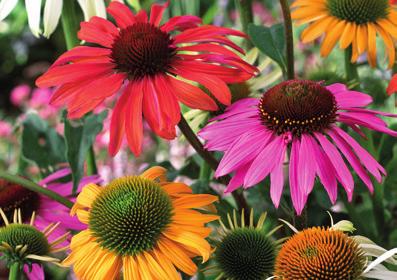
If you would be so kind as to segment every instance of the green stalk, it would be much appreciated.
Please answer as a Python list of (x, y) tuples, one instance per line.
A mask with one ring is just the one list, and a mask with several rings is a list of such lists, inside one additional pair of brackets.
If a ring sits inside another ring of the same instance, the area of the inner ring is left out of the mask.
[[(75, 0), (68, 0), (63, 2), (63, 8), (62, 17), (61, 17), (65, 40), (67, 49), (69, 50), (78, 45), (80, 41), (77, 36), (77, 33), (79, 29), (78, 21), (75, 12)], [(91, 146), (87, 156), (87, 171), (88, 175), (97, 174), (97, 169), (94, 150), (92, 146)]]
[(282, 10), (284, 21), (285, 34), (286, 44), (286, 48), (287, 70), (287, 78), (290, 80), (295, 78), (294, 59), (294, 46), (293, 31), (291, 15), (289, 4), (288, 0), (280, 0), (280, 3)]
[(93, 175), (98, 174), (97, 167), (95, 159), (95, 153), (93, 147), (94, 146), (91, 146), (88, 152), (86, 161), (87, 163), (87, 175)]
[(17, 262), (13, 262), (10, 268), (9, 275), (8, 279), (11, 280), (21, 280), (22, 274), (21, 265)]
[[(349, 82), (354, 81), (354, 83), (358, 83), (359, 81), (359, 77), (357, 67), (357, 65), (351, 62), (352, 52), (352, 48), (350, 45), (345, 51), (345, 67), (346, 77)], [(357, 87), (356, 85), (355, 88)]]
[(69, 208), (73, 207), (73, 203), (66, 198), (62, 196), (55, 192), (41, 186), (33, 182), (23, 178), (16, 175), (14, 175), (2, 170), (0, 170), (0, 178), (2, 178), (9, 182), (17, 184), (21, 186), (34, 192), (42, 194), (48, 197), (53, 200), (58, 202)]
[[(235, 5), (239, 13), (241, 23), (243, 32), (247, 34), (248, 30), (248, 25), (253, 22), (253, 15), (252, 6), (253, 0), (235, 0)], [(252, 42), (248, 39), (247, 38), (246, 44), (246, 48), (247, 50), (252, 47)]]
[(71, 49), (79, 44), (79, 40), (77, 37), (77, 32), (79, 28), (78, 23), (78, 21), (75, 12), (75, 1), (73, 0), (66, 0), (68, 1), (63, 1), (63, 9), (61, 18), (66, 44), (68, 50)]
[(212, 171), (211, 168), (205, 160), (204, 159), (200, 167), (200, 169), (199, 180), (203, 182), (209, 182), (211, 175)]

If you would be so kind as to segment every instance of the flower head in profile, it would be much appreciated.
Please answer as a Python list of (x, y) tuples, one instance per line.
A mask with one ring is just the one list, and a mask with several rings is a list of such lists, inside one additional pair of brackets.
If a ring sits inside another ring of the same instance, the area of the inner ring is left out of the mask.
[(0, 213), (4, 226), (0, 227), (0, 259), (4, 260), (8, 266), (12, 265), (16, 263), (22, 268), (28, 276), (28, 279), (44, 279), (44, 272), (42, 266), (42, 262), (59, 263), (60, 260), (51, 256), (54, 253), (63, 251), (67, 249), (68, 244), (65, 246), (61, 244), (67, 240), (69, 233), (60, 236), (52, 241), (50, 241), (50, 237), (60, 224), (58, 223), (54, 223), (48, 224), (46, 228), (41, 231), (35, 225), (35, 211), (32, 215), (28, 224), (23, 223), (23, 217), (20, 209), (14, 209), (12, 220), (8, 218), (0, 207)]
[(84, 187), (72, 209), (72, 215), (76, 214), (80, 221), (87, 224), (88, 228), (73, 237), (71, 243), (71, 253), (63, 263), (67, 265), (73, 264), (74, 273), (81, 279), (116, 279), (122, 271), (124, 279), (128, 280), (137, 279), (181, 279), (177, 269), (189, 275), (195, 275), (197, 268), (191, 258), (201, 256), (204, 261), (208, 260), (212, 248), (205, 239), (212, 230), (204, 224), (219, 218), (217, 216), (200, 212), (194, 208), (209, 208), (218, 197), (205, 194), (192, 194), (192, 190), (185, 183), (167, 182), (165, 170), (160, 167), (152, 167), (139, 176), (129, 176), (113, 180), (105, 187), (100, 187), (94, 184), (90, 184)]
[(390, 95), (391, 95), (397, 92), (397, 74), (395, 75), (393, 75), (387, 88), (387, 94)]
[(253, 209), (250, 213), (249, 221), (245, 221), (243, 212), (239, 220), (235, 211), (233, 213), (233, 217), (228, 213), (228, 227), (220, 220), (221, 227), (215, 241), (216, 247), (213, 259), (215, 264), (207, 270), (208, 274), (213, 274), (217, 275), (217, 279), (233, 280), (240, 279), (254, 280), (259, 279), (265, 279), (273, 274), (275, 260), (280, 241), (273, 240), (271, 236), (275, 231), (281, 227), (277, 227), (269, 232), (264, 229), (264, 224), (266, 220), (266, 212), (261, 215), (256, 226), (254, 224)]
[[(49, 238), (50, 241), (64, 235), (69, 231), (74, 230), (81, 230), (87, 227), (83, 224), (75, 217), (70, 217), (70, 210), (65, 206), (48, 198), (48, 197), (29, 190), (19, 185), (0, 179), (0, 204), (5, 215), (8, 219), (12, 219), (16, 208), (21, 209), (23, 223), (29, 221), (32, 214), (35, 213), (35, 225), (39, 230), (43, 230), (51, 223), (61, 222), (54, 230), (52, 234)], [(67, 168), (56, 171), (38, 183), (44, 187), (70, 199), (75, 201), (75, 197), (71, 196), (73, 186), (73, 182), (59, 182), (60, 179), (63, 179), (71, 174), (71, 170)], [(82, 186), (91, 183), (99, 183), (102, 181), (98, 175), (84, 177), (81, 181), (77, 192), (81, 191)]]
[(295, 8), (292, 14), (292, 18), (296, 20), (298, 24), (310, 24), (302, 33), (302, 41), (306, 43), (310, 42), (325, 34), (321, 49), (321, 56), (327, 56), (339, 41), (340, 49), (352, 48), (352, 52), (351, 61), (355, 63), (360, 55), (367, 53), (368, 61), (371, 66), (375, 67), (377, 63), (377, 36), (378, 34), (385, 44), (389, 61), (389, 68), (394, 64), (395, 58), (395, 50), (393, 39), (397, 39), (397, 14), (389, 0), (319, 0), (313, 1), (297, 0), (291, 5)]
[[(364, 93), (349, 90), (342, 84), (324, 86), (320, 83), (307, 80), (290, 80), (279, 84), (267, 91), (260, 99), (250, 98), (239, 101), (228, 108), (225, 113), (213, 119), (213, 123), (204, 128), (199, 135), (207, 141), (206, 148), (212, 151), (223, 151), (224, 155), (216, 171), (217, 177), (235, 172), (226, 190), (230, 192), (241, 186), (248, 188), (254, 186), (270, 176), (270, 192), (273, 203), (278, 208), (284, 185), (284, 166), (289, 166), (289, 182), (292, 201), (295, 209), (300, 214), (314, 185), (315, 178), (318, 177), (326, 190), (332, 203), (336, 202), (338, 181), (346, 191), (349, 200), (353, 199), (354, 181), (348, 165), (350, 165), (370, 191), (374, 191), (370, 173), (380, 183), (385, 172), (384, 168), (351, 136), (337, 125), (342, 124), (350, 127), (360, 135), (365, 136), (361, 128), (367, 128), (397, 137), (397, 132), (391, 130), (379, 116), (397, 117), (395, 115), (363, 108), (372, 102), (372, 98)], [(287, 155), (290, 161), (286, 165)]]
[[(113, 110), (111, 125), (109, 153), (114, 156), (119, 150), (125, 133), (130, 148), (137, 157), (141, 153), (143, 117), (155, 133), (164, 139), (172, 139), (176, 137), (175, 127), (180, 120), (179, 101), (193, 108), (207, 110), (217, 110), (218, 106), (208, 92), (221, 103), (228, 105), (231, 101), (230, 91), (226, 84), (244, 81), (252, 77), (256, 69), (241, 59), (235, 51), (242, 53), (243, 50), (226, 37), (230, 35), (244, 37), (244, 33), (226, 28), (207, 25), (200, 26), (201, 19), (194, 16), (176, 16), (161, 25), (162, 15), (167, 5), (152, 4), (150, 16), (143, 10), (134, 15), (127, 6), (118, 2), (111, 2), (107, 10), (115, 19), (117, 26), (102, 18), (94, 17), (88, 22), (82, 23), (78, 38), (98, 46), (79, 46), (62, 55), (37, 82), (38, 87), (58, 87), (52, 98), (52, 104), (67, 105), (69, 118), (79, 118), (101, 104), (105, 99), (122, 91)], [(201, 89), (197, 84), (206, 88), (207, 92)]]

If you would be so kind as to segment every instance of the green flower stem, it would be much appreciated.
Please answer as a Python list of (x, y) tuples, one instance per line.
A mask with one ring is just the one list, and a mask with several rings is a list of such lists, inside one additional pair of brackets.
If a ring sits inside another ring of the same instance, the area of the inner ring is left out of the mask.
[(97, 167), (95, 159), (95, 153), (93, 147), (94, 146), (91, 146), (88, 152), (86, 162), (87, 160), (87, 175), (93, 175), (98, 174)]
[(23, 178), (16, 175), (14, 175), (2, 170), (0, 170), (0, 178), (6, 179), (5, 180), (19, 185), (25, 188), (35, 192), (46, 196), (53, 200), (58, 202), (69, 208), (70, 208), (74, 205), (71, 201), (55, 192), (41, 186), (35, 183)]
[(69, 0), (67, 1), (63, 1), (63, 9), (61, 18), (67, 49), (71, 49), (79, 44), (79, 40), (77, 37), (77, 32), (79, 27), (78, 25), (78, 21), (75, 12), (75, 1), (73, 0)]
[[(67, 49), (69, 50), (78, 45), (80, 41), (78, 40), (77, 34), (79, 27), (77, 18), (75, 12), (75, 0), (68, 0), (63, 2), (63, 10), (61, 19), (62, 21), (62, 25), (64, 33), (66, 45)], [(97, 169), (94, 150), (92, 146), (91, 146), (87, 156), (87, 174), (92, 175), (97, 174)]]
[(359, 77), (357, 67), (357, 65), (351, 62), (352, 52), (352, 48), (350, 45), (345, 51), (345, 65), (346, 77), (349, 82), (354, 81), (354, 83), (358, 83), (359, 81)]
[(210, 181), (212, 171), (211, 168), (205, 160), (204, 159), (200, 167), (200, 169), (199, 180), (203, 182), (209, 182), (209, 179)]
[(287, 70), (287, 78), (290, 80), (295, 78), (294, 59), (294, 46), (293, 31), (291, 15), (289, 4), (288, 0), (280, 0), (280, 3), (282, 10), (284, 21), (285, 34), (286, 42), (286, 48)]
[[(193, 131), (183, 116), (182, 114), (181, 119), (178, 125), (179, 128), (185, 137), (192, 146), (201, 157), (206, 161), (208, 165), (211, 169), (216, 170), (219, 163), (213, 155), (204, 148), (202, 144)], [(247, 215), (248, 214), (249, 208), (246, 200), (242, 193), (238, 190), (232, 192), (232, 195), (235, 200), (239, 210), (245, 209)], [(219, 179), (222, 183), (226, 184), (231, 180), (230, 176), (225, 176)]]
[[(248, 32), (248, 25), (253, 22), (253, 15), (252, 6), (253, 0), (235, 0), (235, 5), (239, 13), (241, 23), (243, 32), (246, 33)], [(247, 49), (251, 48), (253, 46), (252, 45), (251, 41), (247, 39), (246, 44)]]
[(20, 280), (22, 279), (22, 275), (21, 266), (18, 262), (14, 262), (11, 266), (10, 268), (9, 275), (9, 280)]

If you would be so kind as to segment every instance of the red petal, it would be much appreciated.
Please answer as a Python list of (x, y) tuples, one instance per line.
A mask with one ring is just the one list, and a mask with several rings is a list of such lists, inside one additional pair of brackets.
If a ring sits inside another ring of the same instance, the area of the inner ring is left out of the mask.
[(78, 37), (80, 40), (84, 40), (88, 42), (95, 43), (108, 48), (111, 48), (114, 40), (114, 37), (118, 35), (119, 33), (116, 27), (110, 22), (100, 17), (95, 16), (90, 19), (90, 22), (81, 22), (80, 26), (81, 28), (78, 33)]
[(119, 150), (122, 142), (125, 129), (125, 123), (127, 103), (129, 95), (127, 91), (125, 90), (117, 102), (114, 108), (113, 108), (111, 121), (110, 128), (110, 141), (108, 149), (111, 156), (115, 156)]
[(145, 23), (148, 22), (148, 16), (145, 10), (143, 10), (143, 9), (139, 11), (136, 15), (136, 20), (137, 22), (141, 22)]
[(189, 107), (196, 109), (214, 111), (218, 110), (218, 106), (212, 98), (199, 88), (187, 83), (176, 79), (172, 77), (167, 77), (168, 82), (170, 83), (173, 90), (180, 101)]
[(231, 56), (236, 58), (241, 59), (236, 53), (230, 50), (223, 46), (215, 44), (207, 43), (202, 44), (192, 45), (188, 46), (178, 47), (178, 52), (181, 51), (190, 51), (202, 53), (214, 53)]
[(180, 110), (179, 104), (176, 97), (173, 92), (173, 90), (167, 80), (165, 75), (157, 75), (154, 79), (155, 86), (157, 91), (161, 106), (163, 113), (168, 117), (169, 121), (169, 127), (175, 126), (179, 123), (181, 115)]
[(189, 80), (197, 82), (204, 86), (214, 95), (217, 100), (223, 104), (227, 105), (231, 105), (231, 94), (229, 89), (225, 82), (224, 82), (219, 78), (213, 75), (207, 75), (203, 73), (197, 73), (193, 72), (183, 69), (175, 69), (175, 73)]
[(54, 86), (60, 85), (71, 82), (76, 82), (103, 74), (107, 73), (111, 74), (113, 71), (113, 65), (109, 63), (75, 63), (55, 67), (50, 69), (36, 80), (36, 85), (39, 87), (46, 88)]
[(129, 146), (134, 155), (138, 157), (141, 152), (143, 133), (142, 107), (143, 99), (142, 82), (137, 82), (133, 83), (130, 83), (125, 92), (128, 93), (129, 97), (127, 106), (125, 127), (127, 139)]
[(397, 74), (393, 76), (390, 82), (390, 83), (387, 88), (387, 93), (388, 95), (392, 95), (393, 93), (397, 92)]
[(112, 1), (109, 5), (107, 9), (107, 12), (111, 15), (112, 15), (115, 20), (117, 25), (121, 28), (125, 28), (128, 26), (133, 25), (136, 21), (135, 17), (132, 12), (126, 5), (116, 1)]
[(150, 19), (150, 23), (156, 26), (159, 26), (160, 23), (165, 9), (169, 6), (169, 1), (168, 1), (163, 5), (158, 4), (154, 4), (151, 6)]
[(225, 36), (227, 35), (243, 37), (247, 37), (247, 35), (241, 31), (235, 30), (228, 28), (221, 27), (210, 25), (203, 25), (205, 26), (201, 26), (183, 31), (183, 32), (175, 36), (175, 43), (179, 43), (179, 42), (202, 38), (207, 38), (211, 39), (211, 37), (218, 36)]
[(173, 17), (166, 22), (161, 28), (161, 30), (168, 33), (168, 32), (176, 30), (183, 31), (187, 29), (198, 27), (202, 22), (201, 18), (195, 16), (187, 15), (185, 16), (177, 16)]
[(92, 59), (93, 58), (100, 58), (109, 56), (111, 52), (111, 50), (104, 48), (94, 47), (82, 46), (78, 46), (66, 52), (59, 57), (50, 67), (59, 66), (70, 62), (74, 62), (79, 61), (86, 58)]

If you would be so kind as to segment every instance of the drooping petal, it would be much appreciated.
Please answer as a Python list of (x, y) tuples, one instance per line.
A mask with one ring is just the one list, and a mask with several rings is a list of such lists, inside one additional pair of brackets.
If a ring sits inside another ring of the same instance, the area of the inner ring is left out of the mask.
[(44, 270), (41, 264), (35, 263), (33, 263), (31, 269), (32, 270), (30, 270), (28, 265), (24, 265), (23, 268), (24, 272), (28, 277), (28, 279), (40, 280), (44, 280)]
[(45, 6), (44, 9), (44, 15), (43, 20), (44, 30), (43, 35), (48, 38), (55, 30), (58, 24), (61, 15), (62, 9), (63, 1), (55, 0), (46, 0)]
[(127, 105), (129, 97), (128, 93), (125, 90), (117, 102), (113, 110), (112, 111), (112, 115), (110, 127), (110, 133), (109, 154), (112, 156), (116, 155), (120, 148), (123, 138), (125, 130), (126, 116)]
[(165, 9), (169, 6), (169, 1), (167, 1), (164, 5), (156, 4), (156, 3), (151, 6), (150, 18), (149, 23), (150, 23), (156, 26), (159, 26), (160, 23)]
[(298, 182), (298, 175), (299, 171), (298, 168), (299, 156), (300, 144), (299, 140), (294, 140), (292, 143), (290, 159), (289, 168), (289, 173), (290, 191), (293, 205), (298, 215), (301, 215), (307, 200), (307, 195), (305, 195), (304, 191), (301, 187)]
[(106, 18), (106, 9), (104, 0), (78, 0), (78, 2), (83, 12), (85, 21), (89, 21), (91, 17), (96, 16), (103, 18)]
[(242, 186), (243, 185), (245, 176), (250, 166), (250, 164), (246, 164), (246, 165), (240, 167), (235, 173), (227, 186), (227, 187), (224, 192), (226, 193), (230, 193), (236, 190), (237, 188)]
[(142, 107), (143, 97), (142, 82), (130, 82), (126, 90), (125, 94), (129, 94), (129, 98), (127, 102), (126, 113), (126, 118), (125, 127), (127, 139), (129, 146), (131, 150), (135, 156), (139, 156), (141, 152), (143, 133)]
[[(25, 0), (25, 4), (27, 12), (28, 18), (28, 23), (31, 30), (34, 36), (39, 37), (40, 31), (41, 10), (41, 0)], [(59, 1), (61, 4), (62, 5), (62, 1)]]
[(279, 158), (275, 158), (275, 166), (273, 170), (271, 171), (270, 176), (270, 195), (273, 203), (276, 208), (278, 208), (283, 190), (284, 184), (284, 165), (286, 149), (287, 145), (284, 143), (282, 143), (282, 146), (278, 148), (282, 150), (281, 151)]
[(4, 20), (12, 11), (14, 9), (18, 2), (18, 0), (2, 0), (0, 3), (0, 21)]
[(316, 168), (315, 159), (315, 155), (313, 145), (315, 145), (314, 140), (311, 135), (302, 134), (301, 138), (299, 154), (298, 167), (297, 167), (299, 171), (298, 176), (298, 184), (303, 188), (302, 191), (307, 195), (309, 195), (313, 188), (314, 184), (315, 174)]

